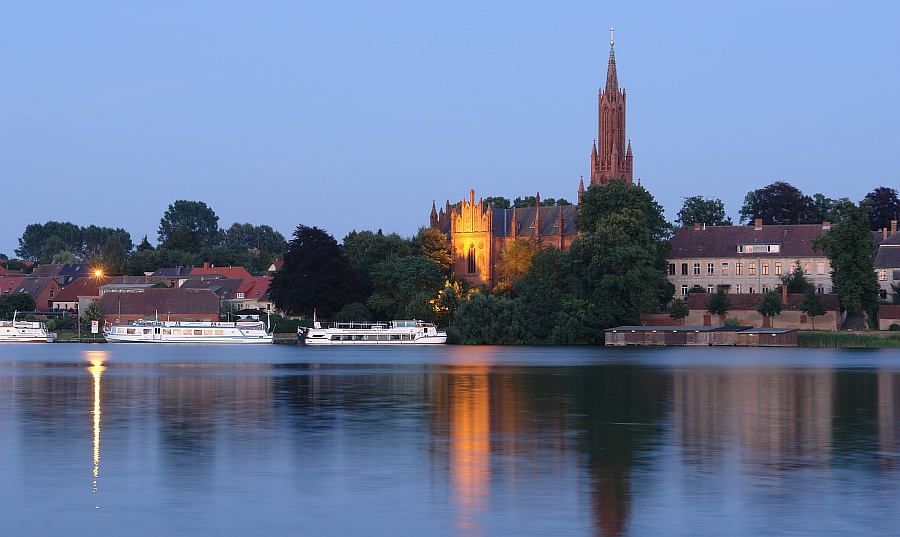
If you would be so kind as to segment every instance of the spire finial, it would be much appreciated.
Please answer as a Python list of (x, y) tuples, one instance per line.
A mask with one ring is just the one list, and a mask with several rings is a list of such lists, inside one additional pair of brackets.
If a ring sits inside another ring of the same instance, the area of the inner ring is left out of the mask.
[(610, 29), (610, 46), (613, 47), (614, 43), (614, 27), (611, 26)]

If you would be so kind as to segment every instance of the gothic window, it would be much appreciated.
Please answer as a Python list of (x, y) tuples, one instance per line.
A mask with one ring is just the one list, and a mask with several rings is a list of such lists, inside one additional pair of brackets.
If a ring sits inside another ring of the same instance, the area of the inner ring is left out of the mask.
[(474, 243), (469, 248), (467, 262), (468, 260), (468, 274), (476, 274), (476, 253)]

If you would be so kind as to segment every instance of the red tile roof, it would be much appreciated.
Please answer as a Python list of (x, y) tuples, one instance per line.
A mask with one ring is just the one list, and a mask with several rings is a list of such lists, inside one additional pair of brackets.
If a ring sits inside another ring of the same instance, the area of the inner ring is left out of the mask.
[(239, 279), (252, 278), (252, 275), (243, 267), (237, 266), (239, 267), (207, 267), (193, 268), (189, 271), (191, 276), (202, 275), (220, 275), (226, 278), (233, 279)]
[[(782, 257), (823, 257), (824, 253), (814, 251), (811, 243), (814, 238), (826, 232), (821, 224), (814, 225), (766, 225), (759, 228), (752, 226), (708, 226), (699, 228), (691, 227), (684, 227), (678, 230), (671, 241), (670, 259), (716, 257), (738, 257), (742, 256), (767, 258)], [(780, 244), (780, 253), (755, 252), (750, 254), (738, 254), (737, 245), (751, 245), (754, 244)]]
[(261, 277), (253, 277), (246, 279), (244, 279), (242, 284), (238, 289), (238, 293), (244, 293), (244, 298), (247, 299), (257, 300), (264, 299), (267, 295), (269, 286), (273, 278), (269, 276), (263, 276)]
[(107, 292), (100, 300), (101, 309), (104, 315), (119, 313), (126, 315), (143, 315), (148, 318), (155, 315), (176, 314), (218, 315), (219, 309), (219, 299), (215, 293), (207, 289), (187, 289), (149, 288), (141, 292)]

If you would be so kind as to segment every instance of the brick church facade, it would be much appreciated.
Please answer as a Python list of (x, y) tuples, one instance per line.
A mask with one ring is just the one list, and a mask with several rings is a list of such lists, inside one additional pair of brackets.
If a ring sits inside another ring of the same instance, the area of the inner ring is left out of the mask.
[[(474, 285), (495, 286), (503, 277), (499, 267), (502, 254), (509, 244), (519, 239), (535, 239), (543, 246), (567, 250), (577, 235), (575, 220), (578, 213), (578, 205), (541, 206), (539, 192), (534, 207), (503, 209), (487, 205), (470, 190), (468, 198), (451, 205), (449, 201), (440, 209), (433, 203), (429, 226), (440, 230), (447, 235), (453, 261), (452, 270), (455, 275)], [(633, 176), (633, 158), (631, 145), (625, 135), (626, 93), (618, 85), (615, 55), (611, 36), (606, 85), (598, 91), (598, 136), (592, 147), (589, 185), (605, 185), (613, 178), (631, 185)], [(579, 200), (585, 189), (583, 177), (578, 188)]]

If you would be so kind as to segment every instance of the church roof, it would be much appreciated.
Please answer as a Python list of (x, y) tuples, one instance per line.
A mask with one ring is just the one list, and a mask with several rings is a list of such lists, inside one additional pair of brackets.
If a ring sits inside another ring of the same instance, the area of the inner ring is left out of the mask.
[[(498, 237), (509, 237), (514, 235), (520, 237), (533, 237), (537, 235), (534, 225), (537, 214), (535, 206), (526, 208), (506, 209), (493, 208), (493, 236)], [(563, 220), (563, 235), (574, 235), (578, 233), (575, 224), (575, 218), (579, 212), (576, 205), (540, 207), (539, 219), (540, 229), (540, 236), (550, 236), (559, 235), (558, 222), (561, 211)], [(513, 234), (513, 214), (515, 210), (516, 230)]]

